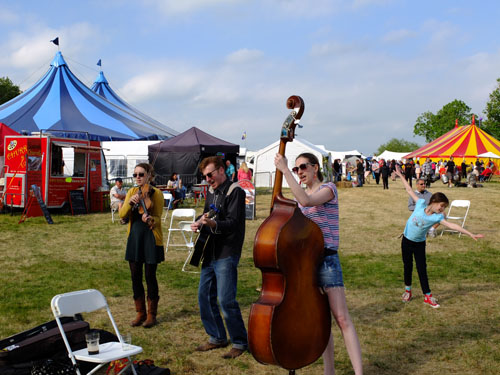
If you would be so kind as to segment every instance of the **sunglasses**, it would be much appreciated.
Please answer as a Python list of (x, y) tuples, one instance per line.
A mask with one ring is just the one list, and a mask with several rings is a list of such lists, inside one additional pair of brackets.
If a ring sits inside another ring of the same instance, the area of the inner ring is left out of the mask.
[(133, 173), (132, 175), (134, 178), (139, 177), (144, 177), (145, 175), (145, 173), (141, 173), (143, 172), (139, 173)]
[(206, 179), (207, 178), (212, 178), (214, 171), (215, 173), (218, 169), (217, 168), (208, 173), (202, 176)]
[(306, 163), (301, 164), (297, 167), (292, 168), (292, 172), (296, 173), (297, 174), (300, 168), (300, 170), (306, 170), (308, 165), (315, 165), (313, 164), (308, 162)]

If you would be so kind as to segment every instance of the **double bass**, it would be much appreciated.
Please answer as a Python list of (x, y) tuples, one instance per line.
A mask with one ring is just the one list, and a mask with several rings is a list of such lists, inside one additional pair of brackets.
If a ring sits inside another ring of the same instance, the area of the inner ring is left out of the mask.
[[(249, 349), (256, 360), (264, 364), (276, 365), (288, 370), (293, 374), (295, 370), (311, 364), (321, 356), (327, 346), (331, 330), (331, 316), (327, 297), (320, 292), (317, 281), (317, 271), (324, 253), (324, 241), (322, 232), (318, 225), (303, 215), (296, 202), (282, 196), (282, 172), (277, 169), (273, 191), (270, 216), (262, 223), (256, 234), (253, 253), (255, 266), (262, 271), (262, 289), (258, 299), (251, 307), (248, 326)], [(304, 101), (298, 96), (291, 96), (287, 101), (287, 107), (292, 110), (282, 126), (280, 140), (279, 153), (284, 156), (287, 142), (292, 141), (295, 135), (295, 129), (304, 111)]]

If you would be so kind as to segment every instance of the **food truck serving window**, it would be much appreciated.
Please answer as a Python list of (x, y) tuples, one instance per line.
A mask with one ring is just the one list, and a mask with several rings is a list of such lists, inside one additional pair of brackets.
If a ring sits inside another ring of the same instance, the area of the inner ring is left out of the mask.
[(101, 149), (98, 147), (94, 147), (79, 143), (59, 142), (53, 142), (52, 144), (51, 175), (65, 177), (69, 176), (76, 177), (85, 177), (86, 167), (86, 153), (90, 151), (94, 152)]

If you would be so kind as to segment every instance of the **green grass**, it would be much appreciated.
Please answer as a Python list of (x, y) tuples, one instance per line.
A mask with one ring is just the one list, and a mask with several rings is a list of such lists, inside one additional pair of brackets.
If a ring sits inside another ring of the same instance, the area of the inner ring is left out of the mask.
[[(399, 236), (409, 215), (406, 206), (407, 197), (399, 182), (391, 182), (389, 192), (372, 183), (360, 189), (339, 189), (341, 240), (340, 252), (349, 309), (361, 342), (365, 372), (371, 374), (496, 374), (500, 363), (500, 245), (500, 184), (496, 182), (487, 183), (483, 189), (446, 189), (439, 184), (432, 187), (432, 192), (441, 190), (451, 199), (470, 199), (472, 203), (466, 227), (473, 232), (485, 233), (485, 238), (475, 242), (467, 236), (447, 235), (428, 240), (427, 258), (430, 287), (443, 307), (435, 310), (423, 305), (416, 270), (414, 274), (415, 298), (406, 305), (400, 301), (403, 285), (403, 271)], [(0, 215), (0, 288), (2, 299), (0, 306), (0, 337), (6, 337), (52, 319), (50, 300), (56, 294), (77, 289), (94, 288), (101, 290), (107, 297), (121, 331), (131, 331), (135, 342), (145, 349), (140, 358), (152, 358), (159, 365), (171, 368), (173, 374), (282, 374), (286, 370), (258, 364), (248, 352), (234, 361), (220, 360), (221, 350), (204, 353), (194, 352), (194, 348), (207, 339), (199, 318), (197, 302), (197, 290), (199, 275), (180, 272), (186, 256), (186, 250), (169, 250), (165, 261), (157, 268), (160, 287), (159, 325), (149, 330), (127, 326), (134, 316), (129, 269), (125, 261), (126, 227), (110, 221), (110, 212), (76, 216), (53, 214), (54, 224), (49, 226), (43, 218), (30, 218), (18, 225), (20, 213)], [(257, 189), (257, 220), (247, 222), (246, 237), (239, 269), (238, 298), (245, 321), (248, 317), (251, 304), (258, 298), (261, 278), (260, 271), (254, 267), (252, 256), (255, 232), (268, 213), (271, 196), (270, 189)], [(335, 343), (337, 374), (353, 374), (339, 329), (334, 324), (333, 331)], [(103, 316), (90, 314), (86, 317), (92, 325), (110, 330)], [(322, 373), (322, 359), (297, 372), (303, 374)]]

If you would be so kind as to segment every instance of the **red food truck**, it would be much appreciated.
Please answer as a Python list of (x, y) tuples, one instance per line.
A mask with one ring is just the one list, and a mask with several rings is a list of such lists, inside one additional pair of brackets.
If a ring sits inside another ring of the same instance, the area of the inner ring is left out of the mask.
[(87, 211), (101, 211), (108, 207), (109, 193), (107, 186), (105, 158), (99, 141), (56, 137), (49, 134), (40, 134), (38, 135), (18, 135), (6, 136), (4, 142), (4, 204), (13, 207), (24, 208), (27, 203), (31, 186), (36, 184), (40, 189), (42, 198), (48, 208), (60, 208), (69, 203), (69, 191), (82, 190)]

